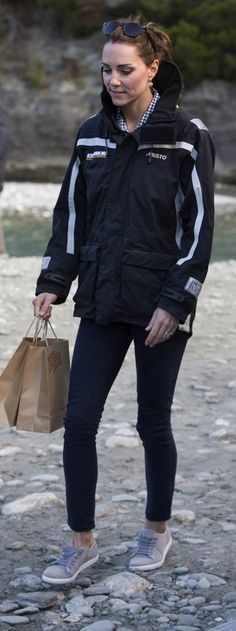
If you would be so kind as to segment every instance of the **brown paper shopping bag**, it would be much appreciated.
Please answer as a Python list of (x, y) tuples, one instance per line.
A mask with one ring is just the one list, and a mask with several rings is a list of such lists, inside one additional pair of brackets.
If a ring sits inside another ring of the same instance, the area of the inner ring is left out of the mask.
[(37, 432), (50, 433), (62, 427), (67, 404), (69, 380), (69, 346), (67, 340), (56, 338), (48, 338), (47, 333), (48, 323), (44, 321), (44, 339), (37, 340), (36, 343), (28, 338), (28, 348), (25, 360), (21, 392), (16, 425), (16, 429)]
[(16, 425), (16, 421), (18, 409), (21, 390), (22, 380), (24, 369), (24, 364), (28, 348), (28, 342), (24, 339), (23, 339), (11, 358), (0, 377), (0, 421), (8, 425), (12, 426)]

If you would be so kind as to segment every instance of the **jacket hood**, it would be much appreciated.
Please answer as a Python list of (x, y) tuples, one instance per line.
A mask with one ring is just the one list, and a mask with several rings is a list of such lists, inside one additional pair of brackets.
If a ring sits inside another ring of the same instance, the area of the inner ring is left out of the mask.
[[(154, 112), (150, 115), (149, 122), (151, 123), (161, 119), (162, 120), (174, 120), (176, 113), (176, 107), (180, 100), (183, 87), (183, 80), (179, 69), (177, 65), (171, 61), (163, 60), (160, 63), (158, 71), (153, 80), (153, 85), (160, 95), (160, 99), (158, 101)], [(109, 94), (104, 85), (101, 94), (101, 100), (105, 113), (114, 120), (115, 118), (115, 107)]]

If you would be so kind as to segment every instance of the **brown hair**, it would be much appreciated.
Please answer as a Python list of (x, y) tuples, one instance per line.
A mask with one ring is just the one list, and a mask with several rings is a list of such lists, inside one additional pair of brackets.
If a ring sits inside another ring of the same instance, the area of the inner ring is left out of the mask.
[(156, 58), (160, 60), (164, 59), (171, 60), (173, 55), (171, 54), (172, 48), (171, 41), (168, 35), (164, 32), (158, 29), (154, 22), (143, 22), (142, 16), (131, 16), (128, 18), (121, 18), (117, 21), (124, 24), (127, 23), (132, 22), (140, 24), (146, 28), (154, 45), (152, 45), (144, 29), (139, 35), (134, 38), (128, 36), (124, 34), (121, 26), (119, 26), (108, 36), (106, 36), (106, 41), (110, 41), (114, 43), (126, 43), (137, 47), (138, 53), (148, 67), (149, 67)]

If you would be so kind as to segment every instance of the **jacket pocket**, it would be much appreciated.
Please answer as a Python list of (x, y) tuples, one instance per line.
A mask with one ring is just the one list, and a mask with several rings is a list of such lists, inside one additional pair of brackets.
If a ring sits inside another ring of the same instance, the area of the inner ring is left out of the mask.
[(81, 246), (80, 251), (79, 279), (79, 284), (78, 289), (74, 297), (74, 301), (82, 308), (91, 307), (93, 303), (96, 283), (97, 274), (98, 258), (99, 246), (94, 244), (90, 244)]
[(174, 258), (169, 255), (164, 255), (153, 252), (138, 250), (124, 250), (122, 257), (121, 282), (121, 298), (123, 307), (128, 313), (134, 317), (150, 317), (155, 308), (155, 301), (159, 294), (164, 284), (170, 267), (174, 262)]
[(122, 258), (122, 263), (150, 269), (163, 270), (168, 270), (175, 261), (175, 257), (167, 254), (161, 254), (154, 252), (153, 252), (134, 249), (130, 250), (124, 250)]

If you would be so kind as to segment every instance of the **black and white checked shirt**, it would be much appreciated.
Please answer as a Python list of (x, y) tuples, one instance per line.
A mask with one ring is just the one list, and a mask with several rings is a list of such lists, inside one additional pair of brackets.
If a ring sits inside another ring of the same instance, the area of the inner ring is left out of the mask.
[[(136, 127), (136, 129), (140, 127), (147, 122), (148, 119), (150, 114), (154, 111), (156, 104), (160, 97), (159, 93), (155, 90), (155, 92), (151, 102), (138, 123)], [(119, 128), (123, 131), (128, 132), (128, 129), (125, 121), (120, 107), (116, 107), (116, 118)]]

